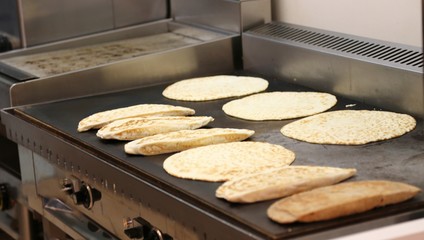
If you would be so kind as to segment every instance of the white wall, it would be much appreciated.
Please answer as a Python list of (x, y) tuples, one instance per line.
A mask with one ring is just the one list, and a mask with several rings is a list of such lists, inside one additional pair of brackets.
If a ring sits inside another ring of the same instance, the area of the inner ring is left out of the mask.
[(273, 0), (273, 16), (274, 20), (328, 30), (371, 38), (421, 47), (423, 35), (422, 14), (422, 4), (421, 0)]

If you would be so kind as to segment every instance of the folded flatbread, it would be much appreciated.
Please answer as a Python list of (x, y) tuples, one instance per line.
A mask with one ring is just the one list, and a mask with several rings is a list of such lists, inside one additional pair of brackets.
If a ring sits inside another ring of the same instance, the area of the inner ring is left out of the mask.
[(222, 75), (213, 76), (188, 79), (179, 81), (167, 87), (163, 92), (163, 96), (172, 99), (186, 101), (205, 101), (246, 95), (263, 91), (268, 87), (268, 81), (262, 78), (241, 76)]
[(183, 130), (150, 136), (130, 142), (125, 145), (125, 152), (129, 154), (152, 155), (182, 151), (192, 148), (214, 144), (239, 141), (244, 140), (254, 134), (254, 131), (245, 129), (215, 128), (209, 129)]
[(295, 160), (295, 154), (282, 146), (263, 142), (257, 142), (245, 141), (243, 142), (236, 142), (217, 144), (200, 147), (187, 150), (175, 154), (169, 157), (164, 161), (163, 166), (166, 172), (176, 177), (195, 180), (199, 180), (215, 182), (223, 181), (264, 170), (274, 168), (290, 165)]
[(196, 129), (206, 125), (210, 122), (214, 120), (212, 117), (206, 116), (173, 116), (169, 117), (146, 117), (128, 118), (114, 121), (104, 126), (97, 131), (97, 136), (103, 139), (132, 140), (134, 140), (157, 134), (189, 129)]
[(284, 197), (315, 188), (334, 184), (344, 180), (352, 176), (356, 173), (356, 169), (350, 168), (320, 167), (318, 166), (289, 166), (257, 173), (230, 180), (221, 185), (216, 191), (216, 197), (225, 199), (231, 202), (250, 203)]
[(369, 181), (347, 182), (325, 187), (318, 188), (308, 191), (302, 192), (280, 200), (272, 204), (267, 211), (268, 217), (279, 223), (306, 222), (311, 222), (331, 219), (363, 212), (376, 208), (405, 201), (413, 197), (421, 191), (419, 188), (404, 183), (388, 181), (371, 180)]
[(264, 120), (279, 120), (303, 117), (323, 112), (334, 106), (338, 102), (335, 96), (327, 93), (315, 92), (264, 92), (231, 101), (223, 105), (222, 110), (228, 115), (239, 118), (249, 120), (263, 121)]
[(161, 104), (141, 104), (137, 105), (109, 110), (96, 113), (89, 116), (81, 120), (78, 125), (78, 131), (81, 132), (89, 130), (93, 128), (98, 129), (111, 122), (121, 119), (136, 117), (166, 116), (183, 116), (192, 115), (196, 112), (192, 109), (184, 107)]

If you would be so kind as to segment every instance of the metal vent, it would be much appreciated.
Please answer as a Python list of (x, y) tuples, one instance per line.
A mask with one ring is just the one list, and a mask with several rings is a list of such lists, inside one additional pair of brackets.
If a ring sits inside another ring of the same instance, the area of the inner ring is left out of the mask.
[(271, 38), (282, 41), (290, 41), (311, 46), (323, 48), (327, 50), (336, 51), (342, 54), (350, 54), (362, 57), (370, 58), (374, 60), (385, 62), (393, 66), (393, 64), (408, 68), (418, 69), (422, 71), (424, 59), (422, 49), (405, 46), (398, 46), (384, 42), (376, 41), (368, 39), (362, 38), (309, 28), (274, 22), (263, 25), (247, 32), (253, 34)]

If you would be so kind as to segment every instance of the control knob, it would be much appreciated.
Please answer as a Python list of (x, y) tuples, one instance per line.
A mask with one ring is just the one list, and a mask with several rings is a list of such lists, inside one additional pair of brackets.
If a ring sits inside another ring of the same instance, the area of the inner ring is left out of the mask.
[[(133, 219), (128, 220), (128, 219), (124, 221), (124, 226), (127, 228), (123, 231), (129, 238), (133, 239), (154, 240), (172, 240), (173, 238), (169, 235), (165, 233), (163, 233), (157, 228), (153, 226), (148, 222), (144, 219), (140, 217), (138, 217)], [(138, 224), (134, 227), (134, 222)]]
[(95, 189), (96, 188), (91, 188), (88, 184), (82, 183), (81, 187), (80, 187), (79, 191), (74, 192), (72, 196), (73, 200), (76, 205), (80, 205), (82, 204), (86, 209), (90, 209), (93, 207), (94, 203), (95, 202), (101, 199), (101, 192)]

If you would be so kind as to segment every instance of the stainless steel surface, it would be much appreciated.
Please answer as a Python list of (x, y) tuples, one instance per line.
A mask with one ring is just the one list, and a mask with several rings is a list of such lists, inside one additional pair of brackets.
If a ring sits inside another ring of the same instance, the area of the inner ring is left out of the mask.
[[(10, 86), (15, 82), (1, 77), (0, 78), (0, 109), (1, 109), (12, 106), (10, 104)], [(2, 136), (2, 131), (0, 131), (0, 136), (1, 134)], [(1, 124), (0, 126), (0, 130), (1, 130)]]
[(423, 60), (422, 49), (401, 45), (367, 39), (315, 29), (280, 23), (272, 23), (243, 34), (243, 51), (244, 69), (283, 79), (288, 79), (290, 82), (333, 93), (388, 109), (412, 114), (416, 116), (424, 116), (423, 97)]
[(167, 18), (168, 12), (168, 5), (166, 0), (128, 0), (124, 1), (118, 0), (113, 0), (114, 26), (119, 28), (142, 23), (150, 21), (153, 21)]
[(24, 0), (19, 0), (21, 6), (20, 11), (22, 22), (21, 26), (23, 34), (23, 46), (33, 46), (46, 43), (109, 30), (125, 26), (143, 23), (166, 18), (167, 13), (166, 0), (125, 1), (125, 2), (98, 0), (89, 1), (79, 0), (74, 1), (58, 0), (42, 0), (38, 1)]
[(164, 23), (171, 22), (171, 19), (163, 19), (165, 20), (154, 21), (156, 22), (142, 24), (99, 33), (91, 34), (87, 36), (76, 37), (74, 38), (41, 45), (25, 49), (17, 50), (1, 54), (0, 59), (12, 58), (27, 55), (36, 54), (66, 49), (71, 48), (75, 48), (83, 46), (106, 43), (108, 42), (117, 41), (149, 35), (151, 35), (168, 31), (168, 25)]
[(271, 0), (246, 1), (226, 0), (173, 0), (171, 3), (171, 12), (173, 18), (180, 22), (211, 27), (239, 33), (254, 26), (257, 26), (269, 22), (271, 19)]
[[(11, 105), (13, 106), (68, 98), (72, 97), (90, 95), (90, 94), (114, 91), (159, 83), (159, 81), (173, 81), (185, 78), (189, 76), (195, 76), (211, 74), (216, 74), (229, 71), (235, 68), (235, 62), (233, 54), (240, 39), (238, 35), (211, 32), (213, 37), (207, 37), (208, 33), (201, 36), (193, 35), (192, 38), (202, 41), (200, 43), (192, 44), (174, 49), (163, 51), (132, 58), (110, 64), (106, 64), (87, 69), (66, 74), (60, 74), (50, 77), (18, 83), (14, 84), (11, 88)], [(171, 22), (157, 22), (158, 29), (181, 31), (189, 27)], [(58, 91), (57, 86), (68, 86)], [(151, 27), (152, 23), (147, 25)]]
[[(37, 156), (29, 149), (21, 145), (18, 145), (19, 157), (21, 168), (21, 191), (23, 196), (20, 200), (22, 204), (37, 212), (42, 213), (43, 205), (42, 199), (37, 196), (36, 182), (34, 168), (34, 160)], [(28, 144), (33, 144), (32, 142)]]
[(75, 212), (65, 204), (61, 201), (57, 199), (48, 199), (46, 201), (45, 208), (43, 213), (44, 219), (44, 225), (45, 239), (51, 239), (55, 238), (62, 239), (67, 235), (75, 239), (96, 239), (100, 240), (105, 239), (116, 240), (118, 239), (114, 237), (104, 229), (103, 229), (82, 214)]
[[(128, 219), (132, 219), (140, 216), (151, 219), (151, 224), (161, 229), (161, 231), (171, 233), (177, 239), (193, 239), (194, 233), (185, 226), (178, 225), (171, 219), (166, 218), (162, 213), (145, 204), (142, 200), (138, 201), (135, 199), (128, 201), (118, 190), (112, 191), (107, 190), (108, 186), (101, 182), (101, 179), (92, 179), (91, 172), (87, 174), (79, 172), (75, 168), (74, 170), (62, 160), (60, 164), (63, 168), (51, 164), (51, 160), (44, 158), (38, 158), (35, 162), (38, 194), (46, 199), (43, 214), (47, 219), (75, 239), (128, 239), (124, 232), (129, 226), (123, 223)], [(91, 209), (87, 209), (82, 206), (76, 206), (73, 201), (71, 195), (61, 190), (61, 182), (67, 178), (71, 178), (79, 180), (101, 190), (102, 195), (101, 200), (95, 203)], [(115, 183), (112, 179), (103, 179), (103, 181), (109, 181), (110, 184)]]
[(9, 77), (17, 81), (25, 81), (37, 78), (38, 77), (34, 75), (18, 69), (14, 67), (8, 65), (4, 63), (0, 62), (0, 71), (4, 76), (2, 77)]
[(24, 46), (32, 46), (55, 41), (74, 37), (113, 29), (114, 25), (114, 18), (112, 1), (97, 0), (89, 1), (80, 0), (70, 1), (62, 0), (58, 1), (54, 0), (43, 0), (37, 1), (25, 0), (21, 0), (21, 9)]
[[(0, 63), (3, 64), (2, 69), (6, 75), (11, 76), (20, 81), (30, 80), (32, 78), (43, 78), (84, 69), (92, 68), (97, 66), (132, 58), (152, 53), (178, 48), (184, 46), (201, 43), (201, 39), (196, 39), (191, 36), (184, 35), (181, 31), (177, 30), (149, 36), (145, 36), (100, 44), (85, 46), (76, 48), (64, 49), (56, 51), (5, 59)], [(32, 75), (27, 78), (22, 78), (17, 74), (13, 74), (12, 68), (6, 68), (8, 65)], [(205, 36), (208, 33), (204, 32)]]

